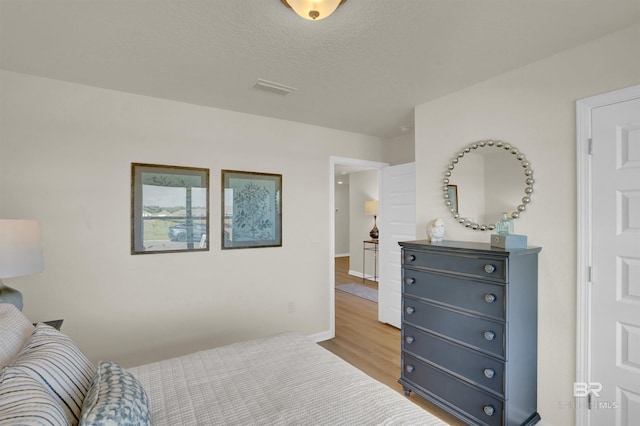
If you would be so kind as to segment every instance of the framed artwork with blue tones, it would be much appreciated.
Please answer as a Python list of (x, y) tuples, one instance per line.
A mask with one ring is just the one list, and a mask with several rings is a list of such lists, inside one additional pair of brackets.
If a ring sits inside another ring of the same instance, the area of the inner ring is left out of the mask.
[(282, 247), (282, 175), (265, 173), (229, 170), (222, 170), (222, 249), (254, 248), (263, 247)]

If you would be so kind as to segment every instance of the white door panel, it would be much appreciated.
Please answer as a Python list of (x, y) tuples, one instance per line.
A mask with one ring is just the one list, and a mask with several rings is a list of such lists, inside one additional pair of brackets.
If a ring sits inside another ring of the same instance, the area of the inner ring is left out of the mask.
[(592, 265), (593, 269), (591, 295), (591, 358), (590, 381), (602, 385), (599, 395), (593, 394), (591, 399), (590, 422), (592, 426), (609, 425), (631, 426), (640, 424), (640, 98), (592, 109), (592, 143), (593, 149), (591, 161), (592, 209)]
[(415, 240), (416, 215), (415, 211), (416, 199), (415, 192), (416, 187), (415, 176), (415, 163), (409, 163), (400, 165), (385, 167), (382, 171), (381, 195), (380, 234), (379, 241), (380, 273), (378, 286), (379, 298), (379, 321), (401, 328), (401, 253), (398, 241)]

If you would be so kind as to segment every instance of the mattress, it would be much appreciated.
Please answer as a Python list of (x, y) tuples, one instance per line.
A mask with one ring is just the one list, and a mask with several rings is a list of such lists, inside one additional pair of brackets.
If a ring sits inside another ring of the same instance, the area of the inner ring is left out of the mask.
[(447, 425), (443, 422), (389, 387), (375, 380), (300, 334), (285, 333), (238, 343), (129, 369), (139, 380), (147, 392), (153, 424), (157, 426), (196, 425), (307, 425), (312, 424), (337, 425)]

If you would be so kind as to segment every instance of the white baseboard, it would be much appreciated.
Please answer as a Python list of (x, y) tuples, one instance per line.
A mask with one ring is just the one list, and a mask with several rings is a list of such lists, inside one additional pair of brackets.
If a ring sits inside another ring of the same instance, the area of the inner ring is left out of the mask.
[(306, 336), (310, 339), (316, 343), (327, 340), (329, 340), (335, 337), (336, 336), (332, 334), (330, 330), (327, 330), (322, 332)]
[(361, 279), (363, 278), (363, 274), (365, 279), (372, 281), (378, 282), (379, 277), (375, 277), (371, 275), (365, 275), (363, 273), (357, 271), (349, 270), (348, 274), (352, 276), (357, 277)]
[(355, 277), (362, 278), (363, 276), (363, 274), (361, 272), (352, 270), (350, 270), (349, 269), (348, 274)]
[(335, 254), (334, 257), (350, 257), (350, 253), (343, 253), (341, 254)]

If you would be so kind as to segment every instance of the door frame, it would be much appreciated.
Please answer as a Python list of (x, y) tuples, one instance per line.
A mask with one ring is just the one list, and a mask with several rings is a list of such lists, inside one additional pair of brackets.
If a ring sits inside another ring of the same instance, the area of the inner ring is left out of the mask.
[[(329, 329), (327, 332), (314, 336), (316, 341), (331, 339), (335, 337), (335, 165), (359, 166), (372, 169), (381, 169), (389, 165), (388, 163), (335, 156), (330, 156), (329, 163), (329, 226), (330, 230), (329, 253), (329, 277), (328, 282), (329, 284), (327, 289), (329, 293)], [(382, 206), (383, 200), (380, 194), (379, 199), (379, 211), (382, 211)], [(381, 186), (382, 173), (378, 173), (379, 187)]]
[[(592, 173), (591, 156), (589, 152), (589, 146), (591, 137), (592, 111), (597, 108), (629, 100), (640, 97), (640, 85), (626, 88), (578, 100), (576, 104), (576, 138), (577, 208), (577, 307), (576, 330), (576, 382), (590, 382), (591, 358), (590, 348), (591, 340), (591, 281), (592, 251), (591, 253), (592, 240), (591, 227), (592, 223), (591, 182)], [(579, 405), (576, 400), (575, 411), (576, 425), (590, 425), (590, 419), (588, 407), (584, 404)]]

